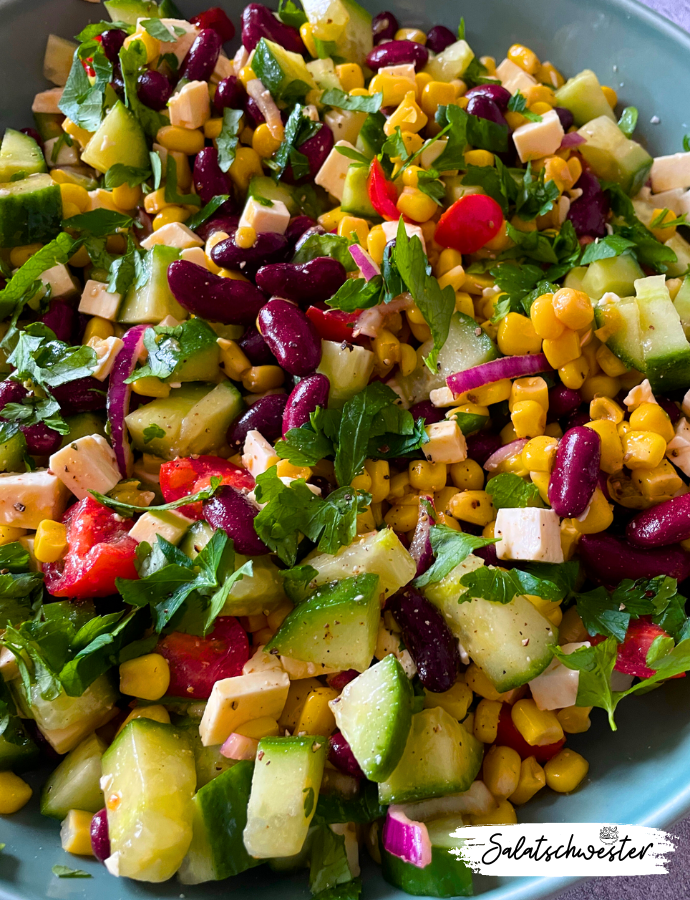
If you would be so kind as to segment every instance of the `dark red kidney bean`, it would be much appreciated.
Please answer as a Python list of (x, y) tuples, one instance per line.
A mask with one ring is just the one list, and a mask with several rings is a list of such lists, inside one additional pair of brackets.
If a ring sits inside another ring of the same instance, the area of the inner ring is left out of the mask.
[(665, 397), (656, 397), (657, 402), (661, 407), (669, 416), (671, 423), (675, 425), (681, 416), (681, 412), (676, 404), (671, 400)]
[(356, 778), (363, 778), (364, 775), (352, 751), (348, 741), (340, 731), (337, 731), (329, 737), (329, 750), (328, 759), (339, 771)]
[(266, 232), (258, 233), (255, 241), (252, 247), (246, 249), (238, 247), (234, 240), (234, 230), (229, 238), (225, 239), (214, 246), (211, 251), (211, 258), (216, 264), (225, 268), (240, 269), (243, 273), (252, 275), (262, 266), (270, 262), (276, 262), (283, 258), (288, 244), (284, 235)]
[(291, 219), (285, 234), (289, 244), (294, 247), (306, 231), (314, 227), (317, 223), (309, 217), (304, 215), (299, 215)]
[(238, 343), (240, 347), (250, 361), (254, 366), (271, 364), (275, 363), (275, 359), (270, 349), (262, 336), (254, 324), (250, 324), (247, 328), (244, 334)]
[(159, 72), (154, 70), (146, 70), (139, 78), (137, 82), (137, 95), (140, 101), (147, 106), (155, 110), (160, 110), (164, 109), (173, 91), (173, 87), (170, 81), (166, 76)]
[(392, 12), (384, 11), (374, 16), (372, 20), (372, 32), (374, 44), (378, 44), (382, 41), (392, 41), (399, 28), (398, 21)]
[(282, 180), (289, 184), (300, 184), (313, 180), (334, 146), (334, 139), (332, 131), (326, 125), (322, 125), (317, 133), (299, 145), (299, 151), (308, 159), (310, 173), (299, 179), (295, 179), (291, 164), (287, 166), (283, 174)]
[(218, 151), (213, 147), (205, 147), (195, 157), (193, 173), (194, 183), (197, 193), (201, 198), (203, 204), (208, 203), (214, 196), (227, 194), (232, 195), (232, 183), (229, 176), (221, 170), (218, 161)]
[(110, 84), (115, 92), (119, 94), (124, 94), (124, 80), (122, 74), (119, 58), (112, 63), (113, 69), (113, 75)]
[(137, 210), (136, 219), (139, 224), (137, 227), (137, 235), (140, 240), (151, 235), (153, 232), (152, 217), (147, 213), (143, 207), (139, 207)]
[(306, 229), (298, 239), (294, 247), (295, 254), (309, 238), (314, 234), (320, 235), (326, 233), (325, 229), (320, 225), (316, 224)]
[(485, 432), (480, 432), (468, 436), (466, 440), (468, 457), (483, 466), (487, 459), (503, 445), (499, 435)]
[(101, 862), (108, 858), (111, 854), (108, 824), (107, 817), (107, 810), (104, 808), (97, 812), (92, 818), (90, 828), (91, 844), (94, 857)]
[(120, 28), (105, 30), (101, 36), (101, 42), (105, 55), (111, 63), (119, 62), (118, 54), (128, 34)]
[(235, 76), (229, 76), (219, 81), (213, 100), (215, 107), (220, 111), (226, 108), (235, 109), (242, 109), (247, 97), (245, 89), (241, 81)]
[(200, 31), (183, 61), (180, 71), (180, 77), (193, 81), (208, 81), (212, 74), (219, 56), (222, 44), (221, 37), (215, 29), (207, 28)]
[(491, 544), (472, 551), (474, 555), (478, 556), (484, 560), (486, 565), (499, 566), (506, 568), (511, 568), (513, 564), (510, 560), (499, 560), (496, 553), (495, 545)]
[(57, 451), (62, 443), (62, 435), (58, 432), (48, 427), (43, 421), (29, 426), (20, 426), (20, 429), (24, 435), (28, 452), (33, 455), (40, 456), (48, 456)]
[(235, 34), (235, 26), (221, 7), (212, 7), (190, 18), (189, 21), (200, 29), (205, 29), (209, 28), (215, 30), (223, 43), (231, 41)]
[(31, 127), (30, 127), (20, 129), (20, 132), (27, 135), (36, 141), (36, 142), (43, 152), (44, 143), (40, 135), (36, 129)]
[(366, 64), (374, 71), (384, 67), (408, 64), (414, 64), (417, 70), (421, 70), (427, 64), (429, 53), (426, 47), (414, 41), (408, 40), (391, 40), (376, 47), (368, 54)]
[(283, 299), (277, 298), (270, 301), (259, 312), (257, 322), (260, 332), (282, 368), (292, 375), (304, 376), (312, 373), (321, 362), (321, 339), (313, 324), (297, 306)]
[(259, 511), (259, 507), (239, 491), (230, 485), (222, 485), (214, 496), (203, 502), (203, 515), (212, 528), (224, 530), (234, 542), (235, 551), (245, 555), (252, 556), (267, 554), (269, 550), (256, 533), (254, 527), (254, 519)]
[(554, 109), (560, 121), (562, 128), (566, 132), (574, 125), (574, 115), (570, 110), (563, 107), (556, 106)]
[(330, 482), (325, 477), (319, 476), (313, 476), (309, 478), (309, 483), (314, 485), (320, 489), (321, 493), (321, 497), (325, 499), (328, 495), (336, 489), (336, 486)]
[(401, 589), (388, 600), (387, 607), (393, 614), (401, 629), (404, 642), (416, 665), (421, 684), (429, 691), (440, 693), (449, 690), (456, 681), (460, 661), (458, 644), (439, 610), (414, 588), (408, 586)]
[(252, 430), (259, 431), (265, 439), (272, 443), (282, 435), (282, 420), (288, 398), (287, 394), (269, 394), (256, 401), (240, 416), (233, 422), (228, 430), (227, 439), (230, 446), (236, 449), (243, 448), (247, 433)]
[(248, 96), (244, 104), (244, 111), (248, 121), (248, 125), (254, 129), (265, 122), (265, 118), (258, 105), (254, 99)]
[(430, 400), (425, 400), (413, 405), (409, 410), (415, 419), (424, 418), (427, 424), (433, 424), (441, 421), (445, 418), (443, 410), (436, 407), (432, 404)]
[(181, 306), (196, 315), (225, 324), (245, 325), (253, 322), (265, 301), (265, 297), (253, 284), (215, 275), (204, 268), (188, 261), (181, 260), (171, 263), (168, 269), (168, 283), (171, 291)]
[(559, 419), (566, 415), (572, 413), (580, 407), (582, 400), (578, 391), (566, 387), (565, 385), (560, 384), (549, 391), (549, 417), (552, 419)]
[(436, 25), (427, 32), (427, 36), (426, 47), (432, 52), (438, 54), (457, 41), (457, 36), (451, 30), (444, 26), (440, 25)]
[(278, 44), (289, 51), (305, 55), (305, 48), (298, 30), (279, 21), (267, 7), (261, 4), (252, 3), (245, 8), (242, 14), (242, 43), (249, 52), (255, 49), (261, 38), (265, 38)]
[(282, 421), (282, 430), (283, 438), (291, 429), (298, 428), (309, 422), (311, 413), (315, 411), (317, 407), (327, 408), (330, 385), (328, 377), (322, 374), (314, 374), (301, 379), (289, 396), (284, 411)]
[(500, 125), (508, 125), (498, 105), (492, 100), (486, 96), (482, 95), (474, 95), (468, 102), (466, 109), (469, 114), (488, 120)]
[(330, 257), (319, 257), (301, 264), (281, 263), (264, 266), (256, 272), (256, 285), (269, 295), (275, 295), (307, 306), (319, 301), (324, 301), (332, 297), (347, 278), (346, 270), (340, 262)]
[(8, 403), (21, 403), (25, 397), (27, 397), (29, 393), (21, 382), (8, 379), (0, 382), (0, 412)]
[(629, 523), (626, 530), (626, 538), (637, 547), (648, 548), (663, 547), (683, 541), (690, 537), (690, 494), (686, 494), (658, 504), (636, 515)]
[(677, 545), (660, 548), (644, 549), (633, 545), (622, 538), (605, 533), (583, 535), (578, 545), (580, 560), (588, 576), (594, 581), (608, 585), (616, 585), (624, 579), (651, 578), (664, 574), (683, 582), (690, 574), (690, 554)]
[(353, 669), (349, 669), (329, 675), (326, 678), (328, 686), (340, 691), (349, 683), (359, 676), (360, 673)]
[(588, 411), (583, 409), (576, 410), (568, 416), (566, 424), (566, 430), (578, 427), (583, 427), (591, 421), (591, 418)]
[(494, 102), (501, 112), (505, 112), (512, 94), (506, 88), (499, 84), (485, 84), (474, 87), (467, 91), (465, 96), (469, 99), (476, 97), (482, 96)]
[(64, 301), (58, 299), (50, 301), (49, 309), (41, 318), (41, 322), (50, 328), (55, 334), (57, 339), (66, 343), (71, 343), (73, 333), (75, 324), (75, 312), (74, 308)]
[(89, 376), (60, 385), (52, 389), (53, 395), (60, 405), (63, 415), (74, 415), (80, 413), (105, 409), (106, 403), (103, 383), (94, 378)]
[[(237, 229), (240, 217), (223, 213), (213, 216), (202, 225), (196, 229), (196, 233), (205, 241), (212, 235), (219, 231), (223, 231), (229, 234), (233, 234)], [(223, 210), (228, 205), (223, 204)]]
[(562, 517), (578, 517), (584, 512), (594, 493), (600, 469), (601, 443), (600, 436), (592, 429), (580, 426), (567, 431), (559, 443), (548, 489), (548, 497), (553, 509)]
[(575, 186), (583, 191), (582, 196), (572, 202), (567, 217), (572, 223), (578, 236), (603, 237), (606, 233), (606, 220), (609, 209), (608, 196), (602, 191), (600, 183), (594, 175), (584, 170)]

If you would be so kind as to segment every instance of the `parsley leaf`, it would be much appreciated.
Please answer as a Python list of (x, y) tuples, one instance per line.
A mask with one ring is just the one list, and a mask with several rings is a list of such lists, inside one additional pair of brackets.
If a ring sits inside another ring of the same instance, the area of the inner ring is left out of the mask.
[(541, 168), (535, 180), (532, 172), (531, 163), (528, 163), (521, 184), (518, 189), (518, 194), (516, 202), (516, 213), (524, 220), (528, 221), (544, 215), (552, 209), (554, 202), (559, 198), (559, 188), (553, 180), (545, 182), (545, 170)]
[(445, 184), (439, 179), (437, 170), (433, 169), (426, 170), (421, 170), (418, 174), (418, 179), (417, 186), (420, 191), (433, 199), (439, 206), (443, 205), (445, 194)]
[(355, 164), (368, 167), (370, 164), (370, 160), (360, 152), (351, 148), (344, 146), (336, 146), (335, 149), (341, 155), (353, 161)]
[(148, 352), (146, 364), (137, 369), (125, 382), (130, 384), (137, 379), (150, 376), (165, 380), (174, 376), (187, 361), (195, 355), (203, 352), (216, 344), (217, 334), (202, 318), (196, 317), (185, 321), (177, 326), (157, 326), (147, 329), (144, 336), (144, 345)]
[(89, 131), (96, 131), (101, 121), (104, 96), (103, 90), (96, 84), (92, 85), (84, 68), (77, 48), (74, 53), (70, 72), (58, 105), (60, 110), (77, 125)]
[(344, 237), (328, 233), (326, 234), (312, 234), (302, 243), (292, 259), (292, 263), (297, 264), (307, 262), (319, 257), (329, 256), (339, 261), (344, 267), (347, 272), (356, 272), (358, 268), (349, 251), (350, 242)]
[(410, 155), (405, 144), (400, 126), (396, 126), (394, 131), (382, 145), (381, 152), (387, 155), (391, 160), (396, 159), (400, 159), (404, 161), (408, 160)]
[(137, 84), (139, 76), (147, 64), (147, 52), (142, 40), (135, 40), (127, 46), (123, 46), (119, 52), (119, 57), (125, 90), (125, 102), (128, 107), (137, 118), (148, 137), (155, 140), (159, 129), (164, 126), (169, 124), (169, 119), (142, 103), (137, 94)]
[(502, 473), (487, 481), (486, 491), (492, 499), (493, 504), (496, 509), (507, 508), (543, 507), (537, 486), (512, 473)]
[(91, 874), (83, 870), (77, 869), (73, 869), (64, 865), (54, 865), (52, 868), (52, 873), (60, 878), (92, 878)]
[(144, 444), (149, 444), (152, 440), (165, 437), (167, 432), (155, 423), (146, 427), (143, 432)]
[(107, 209), (100, 208), (73, 216), (63, 222), (63, 227), (92, 235), (96, 237), (104, 237), (114, 233), (120, 228), (130, 228), (133, 224), (133, 220), (130, 216)]
[(623, 237), (617, 234), (612, 234), (596, 240), (585, 247), (580, 263), (582, 265), (587, 265), (597, 260), (620, 256), (626, 251), (637, 246), (634, 242)]
[(153, 186), (154, 190), (158, 190), (161, 184), (162, 178), (162, 162), (161, 157), (158, 152), (150, 151), (149, 155), (153, 177)]
[(140, 24), (150, 36), (164, 43), (170, 43), (175, 42), (186, 32), (181, 27), (173, 25), (171, 26), (166, 25), (160, 18), (141, 19)]
[(307, 18), (303, 10), (292, 0), (280, 0), (278, 8), (278, 17), (283, 23), (299, 29), (301, 25), (307, 22)]
[(472, 413), (456, 412), (454, 417), (464, 436), (473, 434), (482, 429), (489, 422), (490, 417)]
[(344, 836), (333, 832), (329, 826), (320, 822), (312, 842), (309, 883), (312, 893), (318, 896), (321, 892), (330, 891), (337, 886), (350, 882), (352, 878), (345, 850), (345, 841)]
[(382, 92), (367, 96), (353, 96), (339, 89), (329, 89), (322, 94), (320, 102), (324, 105), (346, 110), (358, 112), (375, 113), (379, 111), (382, 104), (383, 96)]
[(166, 177), (164, 193), (165, 202), (175, 204), (201, 206), (201, 199), (197, 194), (184, 195), (178, 194), (177, 179), (177, 163), (172, 154), (172, 153), (167, 154), (166, 173)]
[(30, 299), (27, 295), (31, 292), (34, 285), (38, 288), (38, 281), (42, 273), (56, 265), (66, 263), (78, 247), (81, 242), (62, 232), (53, 240), (41, 248), (26, 261), (11, 277), (5, 286), (0, 292), (0, 317), (6, 318), (12, 315), (23, 300)]
[(118, 293), (124, 296), (138, 276), (143, 265), (142, 260), (143, 251), (138, 250), (133, 241), (131, 235), (128, 235), (127, 249), (124, 255), (114, 260), (110, 267), (107, 291), (111, 293)]
[(368, 281), (362, 278), (347, 279), (332, 297), (326, 301), (329, 306), (349, 313), (359, 309), (367, 309), (376, 305), (380, 300), (382, 285), (382, 279), (379, 275)]
[(500, 205), (505, 216), (507, 216), (510, 206), (517, 199), (518, 186), (516, 181), (497, 156), (494, 166), (468, 166), (462, 181), (464, 185), (481, 187), (483, 191)]
[(567, 655), (558, 647), (554, 647), (554, 655), (567, 667), (580, 672), (576, 706), (594, 706), (605, 709), (608, 713), (611, 730), (616, 729), (613, 717), (616, 705), (610, 683), (611, 675), (616, 661), (617, 645), (615, 639), (610, 637), (595, 646), (581, 647)]
[(496, 78), (489, 77), (487, 68), (481, 62), (474, 56), (462, 77), (469, 88), (482, 84), (501, 84)]
[(104, 177), (104, 186), (108, 189), (112, 189), (125, 184), (133, 188), (147, 180), (151, 175), (151, 170), (148, 168), (139, 168), (116, 163), (109, 168)]
[(360, 130), (360, 134), (365, 145), (375, 154), (379, 154), (386, 140), (386, 135), (384, 131), (384, 127), (386, 120), (383, 114), (379, 112), (368, 114)]
[(41, 323), (32, 323), (19, 333), (17, 344), (7, 361), (17, 369), (13, 374), (14, 379), (26, 382), (30, 381), (49, 393), (51, 388), (91, 375), (97, 363), (95, 351), (86, 345), (72, 347), (56, 339), (54, 333)]
[(638, 112), (637, 108), (631, 106), (624, 108), (618, 122), (618, 126), (627, 138), (631, 138), (637, 125), (638, 119)]
[(529, 121), (534, 122), (541, 122), (543, 117), (527, 109), (527, 101), (524, 95), (518, 90), (509, 100), (507, 109), (512, 112), (516, 112), (520, 114)]
[(202, 208), (185, 221), (185, 225), (193, 231), (206, 222), (225, 202), (229, 200), (229, 195), (216, 195)]
[(630, 619), (630, 614), (620, 607), (620, 602), (614, 599), (604, 587), (598, 587), (591, 591), (578, 595), (576, 601), (577, 611), (581, 618), (584, 626), (590, 635), (600, 634), (615, 638), (619, 643), (624, 641)]
[[(176, 509), (187, 504), (205, 500), (213, 496), (221, 484), (220, 478), (212, 476), (208, 487), (196, 493), (182, 497), (168, 503), (155, 506), (148, 507), (146, 511), (151, 512), (159, 512)], [(142, 507), (126, 503), (95, 491), (88, 492), (101, 504), (115, 511), (122, 516), (130, 517), (136, 513), (142, 513)]]
[(666, 273), (668, 265), (677, 262), (677, 256), (673, 250), (657, 240), (653, 234), (637, 219), (633, 225), (613, 225), (614, 234), (630, 241), (635, 246), (631, 251), (641, 266), (649, 268), (659, 273)]
[(297, 147), (317, 133), (321, 127), (321, 123), (312, 121), (306, 113), (303, 104), (297, 103), (292, 110), (285, 125), (283, 141), (272, 159), (265, 162), (275, 172), (278, 179), (283, 175), (286, 167), (290, 164), (294, 178), (298, 180), (309, 174), (309, 161), (307, 157), (298, 151)]
[(428, 570), (413, 581), (413, 585), (418, 588), (441, 581), (449, 572), (462, 562), (477, 549), (497, 543), (497, 539), (493, 539), (476, 536), (456, 531), (444, 525), (433, 525), (430, 529), (430, 541), (435, 557), (434, 563)]
[(439, 171), (465, 168), (464, 153), (468, 145), (478, 149), (484, 149), (496, 153), (505, 152), (508, 148), (508, 127), (469, 114), (458, 106), (439, 106), (435, 117), (437, 124), (443, 128), (449, 125), (448, 142), (443, 153), (435, 162)]

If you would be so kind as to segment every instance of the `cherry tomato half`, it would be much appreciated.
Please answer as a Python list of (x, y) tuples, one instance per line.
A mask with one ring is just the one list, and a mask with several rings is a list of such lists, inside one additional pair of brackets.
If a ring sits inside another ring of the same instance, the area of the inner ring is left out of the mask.
[[(196, 457), (184, 457), (163, 463), (160, 470), (160, 487), (166, 502), (171, 502), (187, 495), (196, 493), (210, 486), (211, 477), (220, 477), (223, 484), (228, 484), (240, 490), (251, 490), (254, 486), (254, 479), (248, 471), (216, 456), (203, 455)], [(196, 520), (202, 519), (202, 501), (179, 508), (180, 513)]]
[(373, 158), (367, 180), (367, 190), (370, 201), (377, 213), (387, 220), (397, 220), (401, 217), (396, 205), (397, 201), (397, 191), (393, 182), (387, 180), (379, 159)]
[[(625, 639), (617, 648), (617, 658), (614, 668), (619, 672), (641, 678), (645, 678), (653, 676), (655, 671), (646, 665), (646, 658), (653, 641), (659, 637), (669, 637), (668, 633), (658, 625), (654, 624), (648, 617), (641, 617), (636, 620), (631, 620), (628, 626)], [(593, 645), (597, 644), (606, 639), (601, 634), (590, 639)], [(680, 673), (677, 677), (682, 677), (686, 673)]]
[(323, 310), (311, 305), (306, 312), (306, 316), (312, 323), (322, 339), (339, 343), (345, 342), (358, 344), (362, 343), (362, 339), (353, 337), (353, 327), (360, 315), (361, 311), (350, 313), (335, 309)]
[(463, 254), (475, 253), (495, 237), (499, 232), (503, 222), (502, 210), (498, 203), (490, 197), (480, 194), (469, 194), (456, 201), (441, 217), (438, 223), (434, 237), (435, 241), (443, 247), (454, 249)]

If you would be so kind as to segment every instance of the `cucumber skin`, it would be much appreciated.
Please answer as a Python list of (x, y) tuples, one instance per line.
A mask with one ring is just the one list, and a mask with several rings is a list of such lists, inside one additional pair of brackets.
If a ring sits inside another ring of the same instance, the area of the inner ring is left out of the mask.
[[(62, 202), (59, 184), (53, 182), (48, 174), (30, 176), (22, 181), (0, 184), (0, 246), (8, 248), (34, 243), (46, 243), (59, 233), (62, 216)], [(28, 189), (31, 179), (35, 179), (35, 187), (20, 193), (16, 189), (20, 185)]]
[(93, 813), (98, 812), (104, 805), (103, 793), (100, 787), (101, 761), (107, 745), (94, 732), (65, 757), (47, 780), (42, 790), (40, 810), (42, 815), (61, 820), (65, 818), (70, 809), (78, 809)]
[(40, 757), (38, 747), (20, 726), (22, 733), (22, 743), (15, 744), (7, 740), (4, 735), (0, 735), (0, 771), (12, 770), (16, 772), (34, 768), (38, 764)]
[(380, 849), (381, 855), (382, 875), (388, 883), (410, 895), (427, 897), (450, 898), (473, 895), (472, 872), (463, 861), (444, 848), (432, 847), (432, 862), (426, 867), (421, 869), (394, 856), (385, 851), (381, 842)]

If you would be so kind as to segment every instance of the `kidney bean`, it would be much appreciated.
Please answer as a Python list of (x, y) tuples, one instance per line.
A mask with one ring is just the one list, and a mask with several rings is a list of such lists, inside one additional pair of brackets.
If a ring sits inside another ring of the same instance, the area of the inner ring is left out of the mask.
[(292, 375), (304, 376), (313, 372), (321, 360), (321, 340), (313, 324), (297, 306), (283, 299), (277, 298), (264, 305), (258, 315), (258, 326), (266, 342), (278, 361), (279, 365)]
[(500, 125), (508, 125), (498, 105), (491, 99), (483, 95), (475, 95), (469, 99), (466, 111), (470, 114), (493, 122)]
[(145, 211), (144, 207), (138, 207), (136, 217), (136, 219), (139, 224), (137, 234), (140, 240), (153, 234), (152, 217)]
[(384, 67), (408, 64), (414, 64), (417, 71), (421, 69), (427, 64), (429, 53), (426, 47), (414, 41), (408, 40), (391, 40), (376, 47), (368, 54), (366, 62), (370, 69), (376, 71)]
[(502, 446), (502, 442), (499, 435), (485, 432), (480, 432), (468, 436), (466, 440), (468, 457), (483, 466), (490, 456)]
[(671, 423), (675, 425), (681, 416), (681, 412), (676, 404), (671, 400), (665, 397), (656, 397), (657, 402), (669, 416)]
[(492, 101), (498, 107), (501, 112), (505, 112), (512, 94), (502, 85), (496, 84), (483, 84), (474, 87), (467, 91), (465, 96), (469, 99), (473, 97), (484, 97)]
[(106, 405), (106, 400), (103, 383), (92, 377), (88, 376), (58, 386), (52, 389), (52, 393), (60, 405), (63, 415), (74, 415), (79, 413), (104, 409)]
[(305, 215), (298, 215), (291, 219), (286, 230), (285, 235), (290, 245), (294, 247), (306, 231), (314, 227), (317, 223), (312, 219)]
[(566, 415), (572, 413), (580, 407), (582, 400), (578, 391), (566, 387), (565, 385), (560, 384), (549, 391), (549, 415), (551, 419), (559, 419)]
[(265, 122), (265, 118), (258, 105), (254, 99), (248, 96), (244, 104), (244, 113), (248, 120), (248, 126), (254, 129)]
[(107, 817), (107, 811), (104, 807), (92, 817), (90, 828), (91, 844), (94, 857), (101, 862), (108, 858), (111, 854), (108, 824)]
[(224, 530), (232, 538), (236, 551), (244, 555), (253, 556), (267, 554), (269, 550), (256, 533), (254, 527), (254, 520), (260, 509), (241, 492), (229, 485), (222, 485), (214, 496), (203, 502), (203, 515), (212, 528)]
[(173, 294), (179, 303), (190, 312), (208, 319), (226, 324), (248, 324), (252, 322), (265, 302), (265, 297), (253, 284), (215, 275), (204, 268), (188, 261), (174, 261), (168, 268), (168, 283)]
[(349, 669), (329, 675), (326, 678), (328, 686), (340, 691), (349, 683), (359, 676), (360, 673), (353, 669)]
[(294, 247), (295, 254), (309, 238), (314, 234), (318, 235), (327, 233), (321, 225), (315, 224), (304, 231), (297, 241)]
[(299, 151), (307, 158), (309, 165), (309, 173), (301, 178), (295, 179), (291, 163), (287, 166), (281, 179), (289, 184), (300, 184), (313, 180), (334, 146), (334, 135), (328, 126), (323, 125), (316, 134), (299, 145)]
[(284, 411), (282, 421), (282, 431), (283, 437), (292, 429), (300, 427), (309, 422), (311, 413), (315, 411), (317, 407), (327, 408), (330, 385), (329, 379), (324, 374), (314, 374), (301, 379), (288, 398)]
[(574, 115), (569, 109), (557, 106), (554, 109), (560, 121), (562, 128), (566, 132), (574, 125)]
[(600, 467), (601, 447), (601, 440), (598, 434), (591, 429), (579, 426), (568, 430), (560, 441), (548, 489), (548, 497), (553, 509), (562, 517), (578, 517), (584, 512), (593, 495), (597, 482)]
[(173, 91), (173, 87), (169, 79), (163, 74), (154, 70), (146, 70), (139, 78), (137, 82), (137, 95), (140, 101), (147, 106), (155, 110), (160, 110), (164, 109)]
[(223, 43), (231, 41), (235, 34), (235, 27), (223, 9), (218, 7), (212, 7), (190, 18), (189, 21), (200, 29), (212, 29), (217, 32)]
[(683, 541), (690, 537), (690, 493), (658, 504), (637, 514), (628, 525), (626, 532), (627, 539), (636, 546), (646, 548), (663, 547)]
[(220, 111), (226, 108), (235, 109), (242, 109), (247, 97), (245, 89), (241, 81), (235, 76), (231, 75), (219, 81), (213, 100), (215, 107)]
[(328, 481), (328, 479), (322, 476), (311, 476), (308, 482), (318, 487), (321, 492), (321, 497), (325, 499), (327, 496), (335, 490), (337, 486)]
[(44, 143), (40, 135), (36, 129), (31, 127), (21, 128), (20, 132), (30, 137), (35, 141), (43, 152)]
[(8, 379), (0, 382), (0, 412), (8, 403), (21, 403), (25, 397), (27, 397), (29, 393), (21, 382)]
[(227, 434), (227, 440), (231, 447), (238, 449), (243, 447), (248, 432), (252, 430), (258, 430), (268, 441), (272, 443), (281, 436), (283, 415), (288, 398), (286, 394), (271, 394), (260, 398), (232, 423)]
[(101, 42), (105, 55), (111, 63), (119, 62), (119, 52), (127, 36), (126, 32), (118, 28), (110, 29), (102, 33), (101, 38)]
[[(239, 216), (235, 215), (229, 215), (224, 212), (213, 216), (202, 225), (196, 229), (196, 233), (206, 242), (210, 236), (219, 231), (223, 231), (228, 234), (232, 234), (236, 231), (239, 221)], [(223, 210), (228, 204), (223, 204)]]
[(62, 435), (53, 429), (48, 427), (43, 421), (29, 426), (20, 426), (20, 429), (24, 435), (28, 452), (33, 455), (40, 456), (48, 456), (57, 451), (62, 443)]
[(346, 281), (347, 273), (340, 262), (330, 257), (318, 257), (305, 263), (300, 264), (280, 263), (264, 266), (256, 272), (256, 283), (266, 294), (278, 296), (308, 306), (320, 301), (324, 301), (333, 296), (341, 285)]
[(208, 81), (212, 74), (219, 56), (222, 44), (221, 37), (215, 29), (206, 28), (200, 31), (184, 59), (180, 71), (180, 77), (193, 81)]
[(242, 14), (242, 43), (249, 52), (255, 49), (261, 38), (265, 38), (278, 44), (288, 51), (300, 54), (305, 54), (305, 48), (298, 30), (279, 21), (267, 7), (261, 4), (252, 3), (245, 8)]
[(415, 404), (410, 408), (410, 412), (415, 419), (424, 418), (427, 424), (433, 424), (444, 420), (444, 411), (434, 406), (429, 399)]
[(267, 263), (280, 261), (284, 256), (288, 243), (284, 235), (266, 232), (259, 232), (252, 247), (246, 249), (238, 247), (234, 242), (234, 229), (229, 237), (215, 245), (211, 251), (211, 258), (217, 265), (231, 269), (239, 269), (245, 274), (253, 275), (259, 268)]
[(337, 769), (346, 774), (356, 778), (363, 778), (364, 775), (352, 751), (348, 741), (340, 731), (337, 731), (329, 737), (329, 750), (328, 759)]
[(221, 170), (218, 161), (218, 151), (213, 147), (206, 147), (197, 154), (194, 161), (193, 178), (197, 193), (201, 198), (203, 204), (208, 203), (214, 196), (226, 194), (232, 195), (232, 183), (229, 176)]
[(275, 363), (275, 359), (268, 346), (256, 327), (253, 324), (248, 326), (243, 336), (238, 342), (240, 347), (253, 365), (266, 365)]
[(401, 589), (388, 600), (387, 607), (393, 614), (401, 628), (404, 642), (416, 665), (421, 683), (427, 690), (440, 693), (450, 689), (455, 682), (460, 661), (457, 642), (439, 610), (414, 588), (408, 586)]
[(583, 191), (582, 196), (572, 202), (567, 217), (572, 223), (578, 236), (603, 237), (606, 233), (606, 218), (609, 208), (608, 196), (602, 191), (599, 181), (589, 171), (583, 171), (575, 186)]
[(392, 12), (385, 11), (379, 13), (372, 18), (372, 32), (374, 44), (378, 44), (382, 41), (392, 41), (399, 28), (398, 21)]
[(585, 408), (576, 410), (568, 416), (566, 424), (566, 430), (578, 427), (582, 427), (589, 423), (591, 420), (589, 413)]
[(578, 546), (580, 559), (588, 576), (594, 581), (608, 585), (615, 585), (624, 579), (652, 578), (661, 575), (667, 575), (680, 581), (685, 580), (690, 574), (690, 554), (677, 545), (660, 548), (644, 549), (634, 546), (622, 538), (606, 533), (582, 535)]
[(50, 328), (55, 334), (57, 339), (66, 343), (71, 343), (75, 322), (75, 312), (74, 308), (64, 301), (57, 299), (51, 301), (48, 310), (41, 318), (41, 322)]
[(440, 25), (435, 25), (427, 33), (426, 47), (432, 52), (438, 54), (457, 41), (457, 37), (451, 30), (444, 26)]
[(124, 93), (124, 80), (122, 74), (120, 61), (117, 59), (112, 63), (113, 71), (113, 75), (110, 84), (115, 92), (121, 95)]

